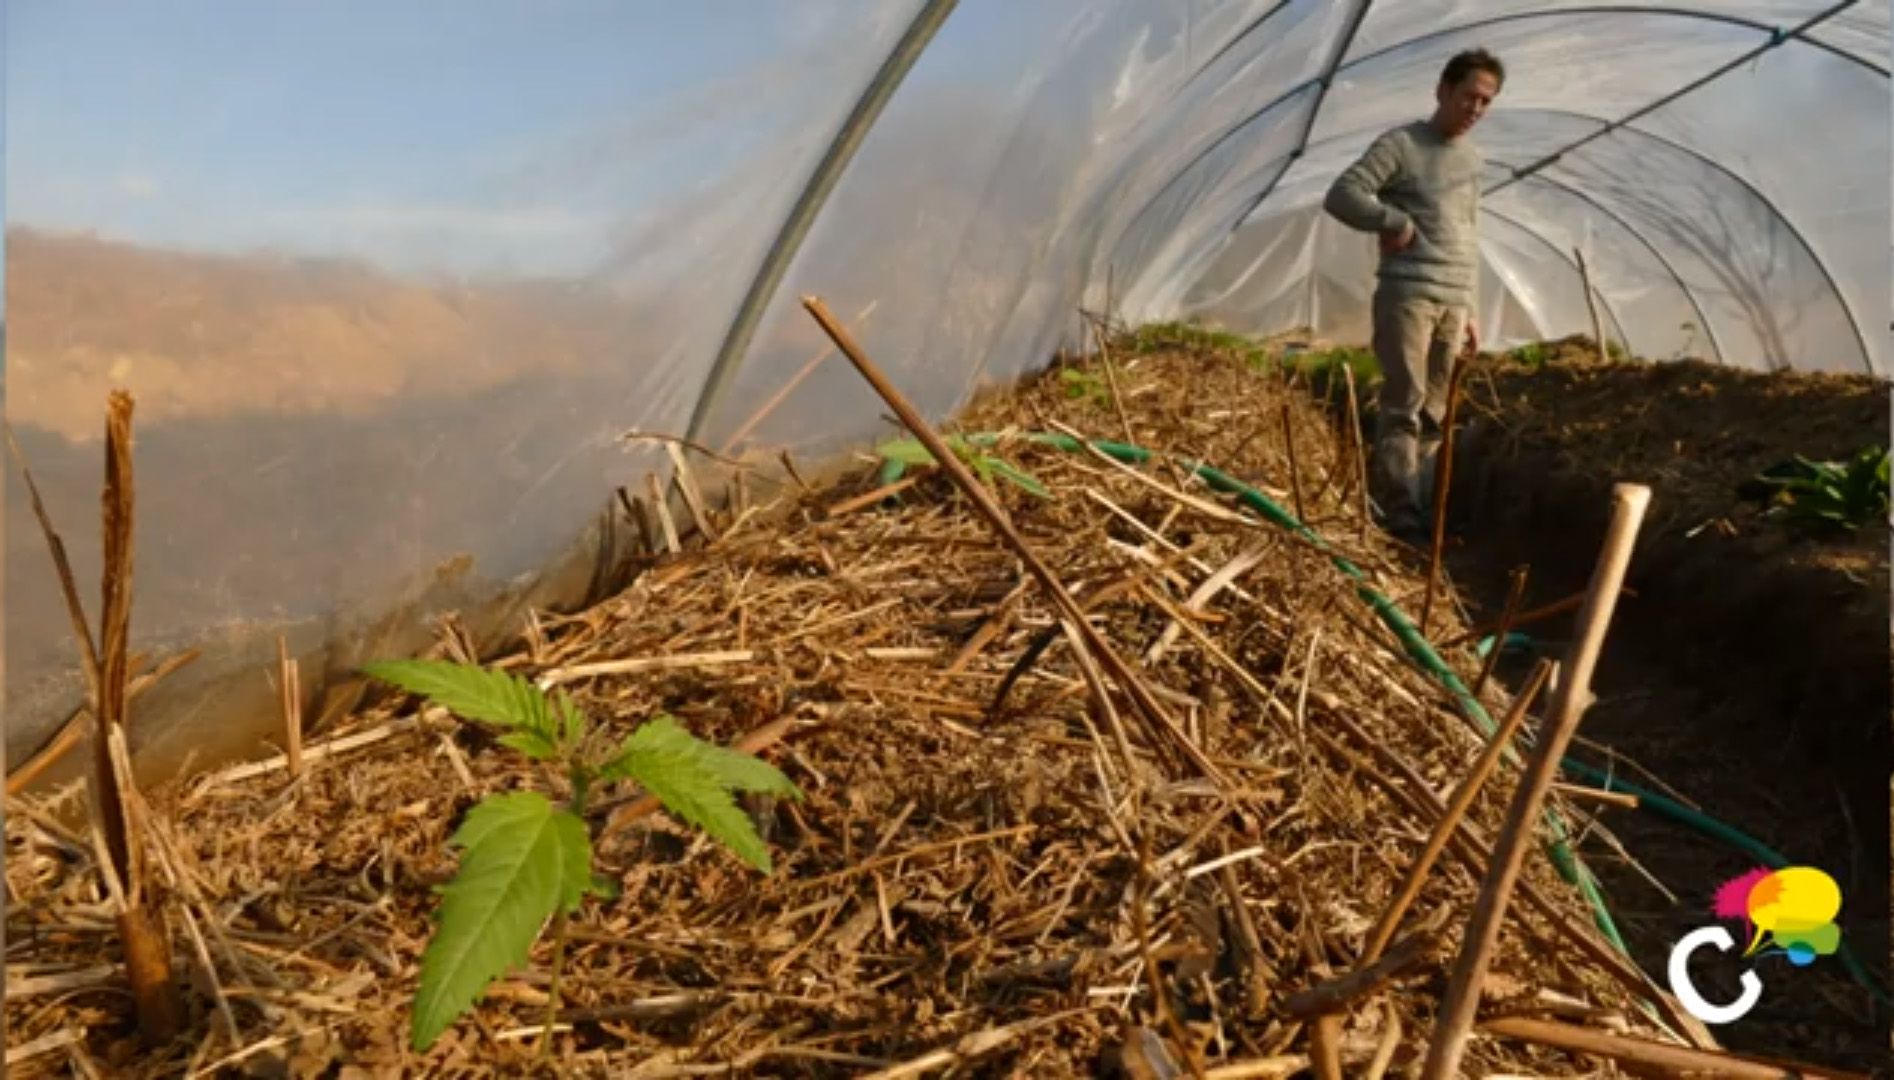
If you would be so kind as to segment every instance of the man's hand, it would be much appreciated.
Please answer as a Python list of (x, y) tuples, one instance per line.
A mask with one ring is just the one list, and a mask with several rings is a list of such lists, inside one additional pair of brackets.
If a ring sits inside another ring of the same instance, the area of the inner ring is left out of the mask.
[(1478, 355), (1481, 345), (1480, 336), (1476, 320), (1469, 316), (1466, 326), (1467, 339), (1466, 350), (1469, 355)]
[(1411, 246), (1415, 238), (1415, 228), (1413, 223), (1410, 219), (1398, 233), (1380, 233), (1380, 250), (1383, 255), (1391, 255), (1399, 252)]

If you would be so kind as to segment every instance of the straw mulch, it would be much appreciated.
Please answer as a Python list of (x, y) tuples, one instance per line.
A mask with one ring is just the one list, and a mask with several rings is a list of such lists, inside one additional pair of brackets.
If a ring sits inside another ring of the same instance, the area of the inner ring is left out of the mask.
[[(606, 832), (597, 861), (624, 886), (621, 900), (590, 903), (573, 924), (554, 1059), (566, 1075), (599, 1077), (943, 1075), (1077, 1075), (1190, 1076), (1177, 1034), (1217, 1077), (1291, 1076), (1307, 1069), (1311, 1027), (1285, 1011), (1289, 997), (1349, 971), (1433, 824), (1415, 805), (1443, 803), (1481, 744), (1323, 555), (1162, 465), (1124, 470), (1094, 457), (1008, 443), (998, 452), (1055, 494), (1039, 501), (1000, 481), (996, 489), (1032, 546), (1095, 618), (1220, 777), (1214, 780), (1142, 734), (1121, 694), (1113, 697), (1135, 768), (1062, 639), (1032, 659), (997, 711), (990, 708), (1009, 671), (1056, 625), (1048, 599), (942, 476), (927, 474), (889, 500), (859, 498), (877, 484), (871, 466), (833, 491), (750, 485), (777, 509), (723, 517), (717, 542), (663, 560), (621, 595), (574, 618), (543, 618), (509, 667), (562, 681), (616, 738), (660, 710), (725, 744), (783, 720), (765, 753), (804, 789), (804, 802), (749, 807), (773, 844), (777, 869), (767, 880), (658, 813)], [(528, 1076), (547, 991), (547, 944), (424, 1056), (405, 1047), (410, 1005), (438, 885), (453, 872), (446, 837), (481, 794), (550, 783), (480, 730), (396, 699), (368, 711), (310, 746), (301, 780), (279, 767), (205, 776), (147, 795), (179, 971), (190, 977), (191, 1036), (166, 1054), (137, 1047), (90, 840), (58, 822), (46, 804), (16, 799), (7, 815), (7, 1025), (15, 1075), (236, 1076)], [(1055, 373), (973, 407), (958, 429), (1072, 427), (1214, 464), (1303, 509), (1402, 606), (1418, 612), (1419, 560), (1360, 530), (1355, 458), (1305, 392), (1223, 356), (1172, 348), (1117, 365), (1123, 411)], [(1651, 1030), (1612, 977), (1569, 944), (1590, 919), (1538, 852), (1525, 876), (1558, 917), (1516, 900), (1484, 1014), (1532, 1013), (1609, 1030)], [(1477, 879), (1452, 853), (1442, 858), (1389, 950), (1407, 962), (1391, 985), (1350, 1004), (1339, 1043), (1350, 1076), (1382, 1057), (1398, 1072), (1421, 1056)], [(1469, 1073), (1588, 1076), (1594, 1067), (1513, 1040), (1475, 1034)], [(1471, 816), (1489, 844), (1518, 773), (1504, 764)], [(1451, 603), (1436, 602), (1435, 639), (1462, 628)], [(1153, 1011), (1152, 983), (1164, 988), (1174, 1022)], [(1295, 427), (1293, 477), (1282, 407)]]

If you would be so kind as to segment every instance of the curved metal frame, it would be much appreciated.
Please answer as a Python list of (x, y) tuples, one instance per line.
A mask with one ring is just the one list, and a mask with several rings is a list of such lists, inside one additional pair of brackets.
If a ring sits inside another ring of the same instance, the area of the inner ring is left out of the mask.
[[(1859, 320), (1840, 287), (1837, 279), (1808, 238), (1780, 208), (1749, 180), (1708, 156), (1688, 146), (1628, 123), (1610, 124), (1602, 118), (1571, 110), (1553, 109), (1534, 109), (1540, 113), (1607, 123), (1606, 131), (1617, 130), (1640, 136), (1681, 154), (1734, 182), (1767, 209), (1809, 257), (1837, 300), (1860, 347), (1865, 369), (1873, 375), (1873, 355)], [(1488, 196), (1522, 180), (1536, 175), (1574, 147), (1567, 147), (1548, 161), (1523, 170), (1514, 169), (1509, 179), (1486, 190)]]
[[(1551, 251), (1569, 266), (1579, 277), (1582, 289), (1586, 282), (1586, 275), (1573, 255), (1562, 250), (1536, 229), (1524, 222), (1501, 211), (1484, 208), (1482, 212), (1519, 230)], [(1592, 288), (1598, 302), (1616, 329), (1628, 352), (1635, 354), (1628, 331), (1602, 289)]]
[(774, 296), (814, 222), (892, 95), (957, 5), (957, 0), (926, 0), (851, 109), (782, 224), (736, 312), (697, 398), (685, 437), (698, 438), (746, 354), (765, 309)]
[(1699, 300), (1662, 250), (1631, 222), (1584, 191), (1553, 178), (1540, 175), (1528, 178), (1534, 182), (1543, 184), (1580, 201), (1621, 227), (1649, 252), (1658, 263), (1667, 272), (1691, 306), (1704, 330), (1719, 363), (1730, 364), (1729, 356)]
[[(1580, 201), (1622, 228), (1648, 252), (1670, 277), (1691, 306), (1703, 328), (1719, 363), (1729, 363), (1729, 357), (1699, 300), (1669, 258), (1645, 233), (1621, 214), (1579, 189), (1556, 179), (1542, 175), (1526, 177)], [(1294, 155), (1282, 155), (1271, 159), (1258, 171), (1277, 170), (1269, 185), (1272, 189), (1294, 163)], [(1233, 235), (1245, 222), (1253, 211), (1251, 206), (1231, 227), (1229, 234)], [(1505, 161), (1493, 161), (1495, 165), (1514, 171)], [(1771, 210), (1779, 219), (1782, 215), (1771, 206)]]
[[(1509, 13), (1463, 23), (1389, 45), (1327, 69), (1323, 75), (1300, 82), (1241, 119), (1179, 169), (1178, 173), (1154, 194), (1132, 222), (1143, 216), (1180, 178), (1210, 154), (1286, 100), (1320, 84), (1325, 92), (1334, 77), (1418, 44), (1491, 26), (1529, 19), (1596, 14), (1646, 14), (1705, 20), (1765, 32), (1769, 37), (1760, 45), (1732, 61), (1727, 67), (1741, 66), (1764, 52), (1790, 42), (1799, 42), (1831, 53), (1886, 77), (1887, 69), (1831, 45), (1800, 36), (1802, 32), (1856, 2), (1848, 0), (1805, 22), (1793, 32), (1785, 33), (1774, 27), (1733, 15), (1656, 6), (1630, 8), (1591, 6)], [(1366, 9), (1366, 2), (1346, 35), (1350, 46)], [(1646, 107), (1645, 111), (1674, 99), (1675, 91)], [(1273, 9), (1243, 33), (1248, 33), (1280, 9)], [(1267, 190), (1255, 200), (1259, 206)], [(1307, 131), (1313, 132), (1313, 115)], [(1315, 108), (1319, 111), (1322, 100), (1318, 98)], [(1208, 63), (1192, 79), (1210, 67)]]
[[(1670, 277), (1691, 307), (1703, 329), (1718, 363), (1730, 364), (1729, 356), (1699, 300), (1668, 257), (1644, 232), (1621, 214), (1582, 190), (1551, 177), (1537, 175), (1525, 178), (1558, 191), (1581, 202), (1620, 227), (1648, 252)], [(1292, 162), (1277, 158), (1270, 161), (1272, 166), (1281, 161), (1284, 173)], [(1502, 160), (1493, 163), (1508, 168)], [(1482, 206), (1482, 212), (1492, 212), (1489, 208)]]
[(1252, 34), (1290, 5), (1291, 0), (1279, 0), (1276, 4), (1237, 33), (1189, 76), (1179, 84), (1172, 97), (1178, 96), (1206, 72), (1211, 69)]

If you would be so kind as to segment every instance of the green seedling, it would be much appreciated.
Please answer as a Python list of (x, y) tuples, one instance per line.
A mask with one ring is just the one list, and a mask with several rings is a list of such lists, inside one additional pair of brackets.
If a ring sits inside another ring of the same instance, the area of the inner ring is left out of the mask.
[(1068, 368), (1060, 371), (1060, 379), (1065, 388), (1065, 395), (1069, 400), (1088, 399), (1098, 405), (1110, 405), (1109, 389), (1101, 377), (1093, 373)]
[(1887, 519), (1890, 508), (1890, 456), (1887, 447), (1866, 447), (1847, 462), (1814, 462), (1800, 456), (1765, 470), (1738, 488), (1740, 497), (1768, 503), (1768, 511), (1800, 526), (1854, 530), (1874, 521)]
[(1543, 368), (1551, 358), (1551, 348), (1544, 342), (1533, 342), (1515, 348), (1510, 354), (1511, 360), (1533, 369)]
[(772, 869), (769, 851), (731, 792), (744, 791), (800, 799), (802, 794), (780, 771), (758, 758), (699, 740), (666, 715), (654, 716), (613, 748), (590, 739), (585, 715), (563, 691), (548, 693), (513, 673), (445, 661), (399, 660), (365, 665), (364, 673), (423, 698), (466, 721), (502, 729), (498, 742), (530, 759), (562, 770), (571, 792), (563, 807), (536, 791), (495, 792), (473, 807), (448, 842), (460, 851), (458, 872), (450, 883), (437, 889), (442, 896), (437, 929), (425, 949), (409, 1035), (414, 1049), (424, 1051), (471, 1006), (494, 980), (525, 963), (550, 918), (555, 941), (547, 1033), (558, 1010), (558, 978), (564, 955), (566, 919), (591, 895), (611, 897), (616, 884), (594, 874), (591, 835), (586, 821), (587, 799), (598, 784), (630, 781), (657, 798), (667, 810), (721, 842), (746, 863), (766, 874)]
[[(1050, 498), (1050, 494), (1037, 479), (996, 456), (979, 450), (961, 436), (950, 435), (944, 438), (949, 448), (984, 483), (991, 484), (996, 477), (1004, 479), (1035, 497)], [(894, 461), (911, 468), (932, 466), (937, 464), (931, 452), (917, 438), (889, 441), (877, 447), (877, 454), (885, 460)]]

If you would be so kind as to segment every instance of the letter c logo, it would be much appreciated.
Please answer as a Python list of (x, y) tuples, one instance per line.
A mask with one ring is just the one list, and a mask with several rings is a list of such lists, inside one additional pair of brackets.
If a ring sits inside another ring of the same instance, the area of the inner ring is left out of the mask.
[(1707, 1024), (1729, 1024), (1741, 1018), (1754, 1008), (1761, 996), (1764, 988), (1761, 979), (1752, 971), (1745, 971), (1740, 978), (1744, 993), (1734, 1003), (1720, 1006), (1707, 1001), (1698, 993), (1688, 974), (1687, 965), (1692, 954), (1706, 946), (1713, 946), (1724, 953), (1735, 947), (1736, 942), (1728, 931), (1720, 926), (1707, 926), (1692, 932), (1680, 940), (1670, 954), (1667, 971), (1670, 987), (1686, 1011)]

